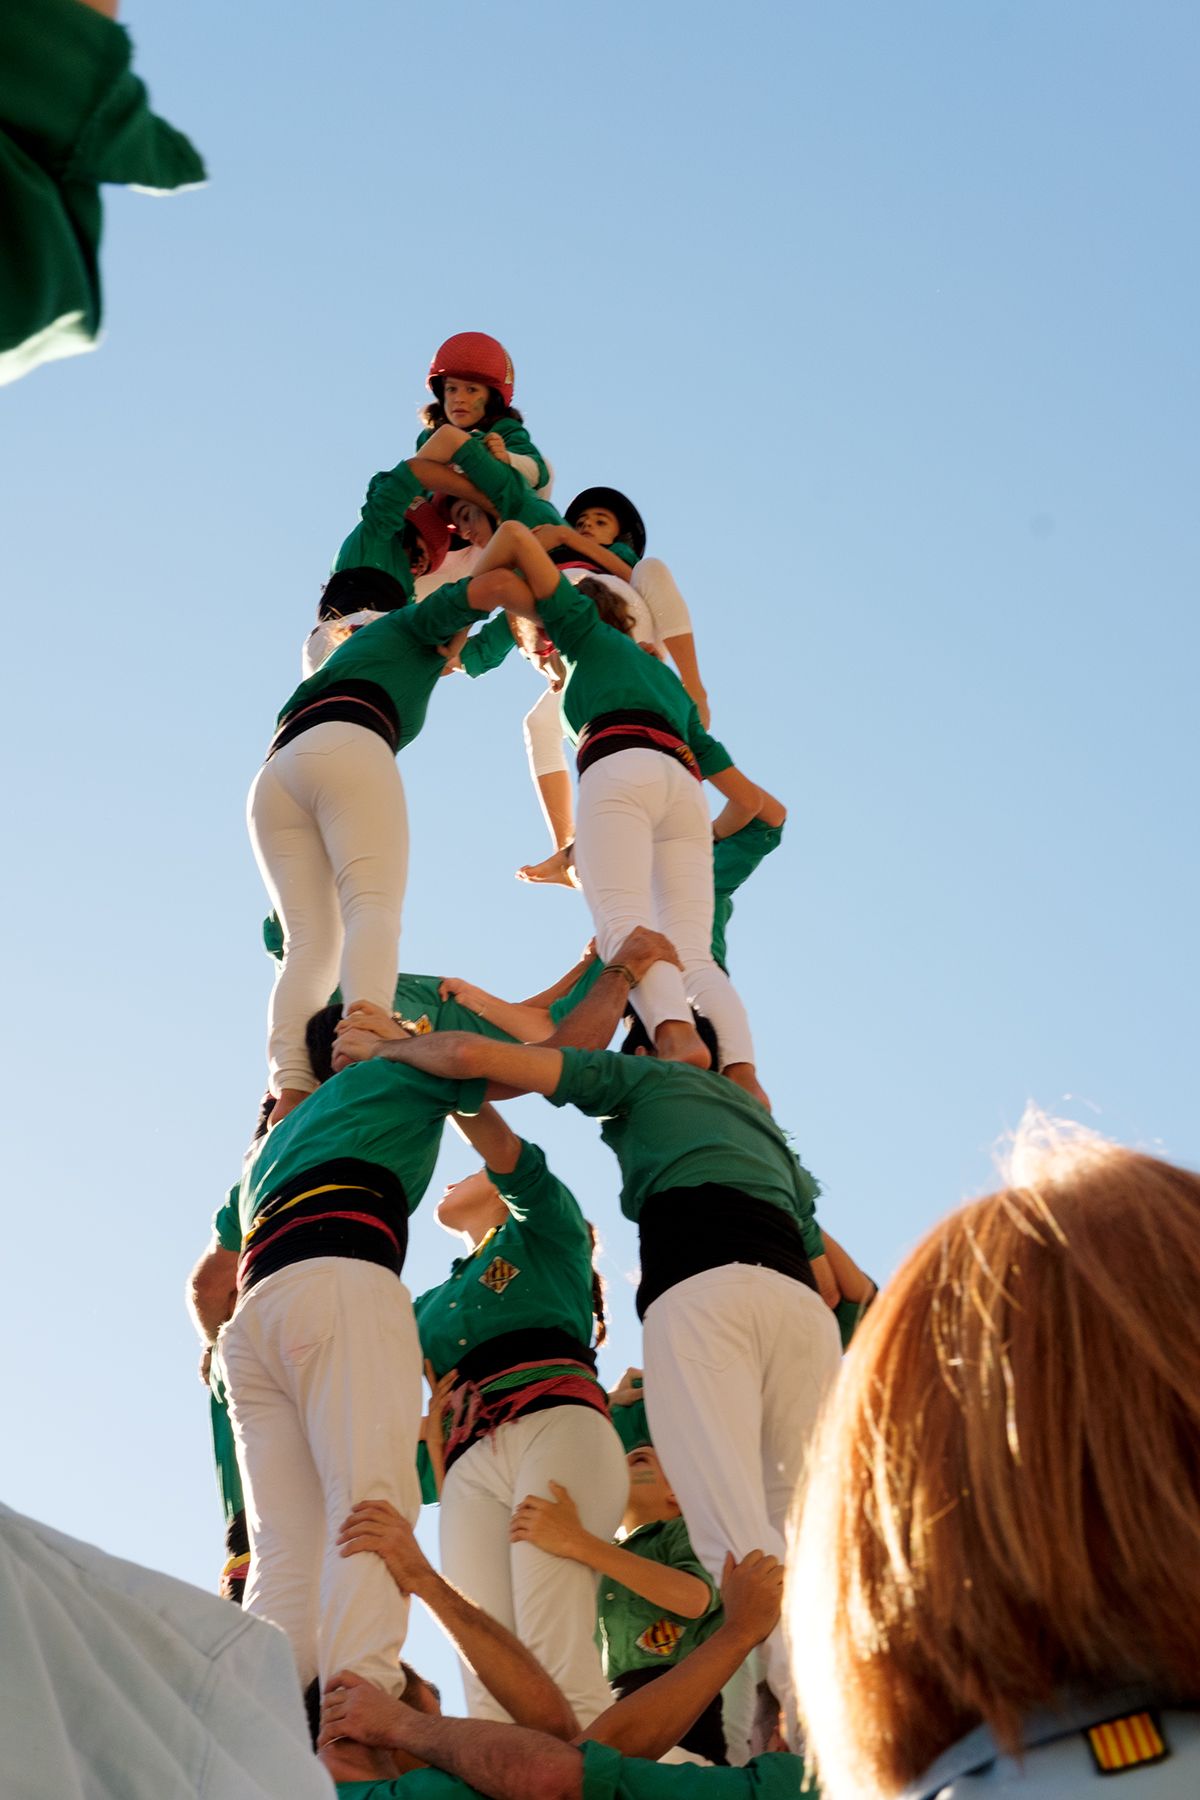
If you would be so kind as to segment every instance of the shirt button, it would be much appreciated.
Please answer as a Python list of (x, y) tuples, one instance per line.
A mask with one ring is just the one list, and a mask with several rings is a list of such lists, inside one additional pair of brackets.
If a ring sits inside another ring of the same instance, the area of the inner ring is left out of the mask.
[(450, 1309), (454, 1309), (457, 1305), (457, 1301), (452, 1301), (449, 1303)]
[(460, 1347), (465, 1345), (467, 1341), (465, 1338), (461, 1338), (458, 1340)]
[(610, 1592), (605, 1595), (607, 1601), (613, 1601), (615, 1597), (614, 1593)]

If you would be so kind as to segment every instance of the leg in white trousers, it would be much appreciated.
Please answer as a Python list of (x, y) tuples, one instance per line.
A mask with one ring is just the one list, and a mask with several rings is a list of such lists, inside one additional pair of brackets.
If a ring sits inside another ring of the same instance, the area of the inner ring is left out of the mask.
[[(624, 1449), (608, 1418), (588, 1408), (562, 1405), (512, 1421), (470, 1448), (449, 1470), (441, 1497), (440, 1540), (442, 1574), (516, 1635), (561, 1687), (583, 1728), (612, 1702), (595, 1642), (597, 1577), (583, 1565), (551, 1555), (527, 1543), (509, 1543), (509, 1526), (515, 1506), (529, 1494), (550, 1498), (551, 1479), (569, 1489), (586, 1530), (608, 1540), (620, 1522), (629, 1491)], [(509, 1718), (465, 1665), (462, 1670), (470, 1717), (504, 1721)]]
[(281, 1626), (292, 1644), (302, 1685), (347, 1667), (395, 1694), (403, 1689), (397, 1658), (406, 1633), (408, 1608), (379, 1557), (368, 1553), (342, 1559), (335, 1540), (347, 1513), (358, 1500), (387, 1499), (413, 1524), (421, 1506), (415, 1459), (421, 1415), (421, 1360), (410, 1295), (396, 1275), (372, 1264), (344, 1258), (315, 1258), (271, 1274), (243, 1298), (221, 1337), (252, 1549), (244, 1608)]
[[(650, 1305), (643, 1324), (647, 1420), (665, 1472), (679, 1501), (695, 1551), (714, 1579), (720, 1579), (727, 1551), (739, 1559), (755, 1547), (784, 1558), (786, 1522), (804, 1469), (808, 1443), (822, 1402), (840, 1364), (840, 1339), (833, 1315), (812, 1289), (774, 1270), (734, 1263), (693, 1276), (668, 1290)], [(794, 1724), (794, 1694), (781, 1629), (766, 1644), (767, 1678)]]
[(652, 749), (636, 748), (610, 755), (591, 765), (581, 778), (577, 804), (576, 869), (593, 918), (600, 956), (611, 961), (624, 937), (637, 925), (653, 925), (673, 941), (683, 965), (683, 972), (664, 962), (656, 963), (632, 992), (636, 1008), (651, 1038), (664, 1020), (690, 1020), (692, 1003), (711, 1021), (719, 1039), (721, 1066), (755, 1060), (746, 1010), (731, 983), (712, 958), (713, 887), (711, 821), (701, 785), (674, 758)]
[(285, 1087), (309, 1090), (315, 1085), (303, 1039), (308, 1018), (324, 1004), (339, 981), (346, 1001), (365, 999), (391, 1009), (398, 963), (398, 942), (408, 863), (408, 826), (404, 791), (396, 761), (384, 740), (362, 726), (331, 722), (316, 726), (280, 749), (262, 767), (249, 793), (248, 824), (255, 857), (284, 930), (284, 955), (268, 1009), (268, 1052), (273, 1092)]

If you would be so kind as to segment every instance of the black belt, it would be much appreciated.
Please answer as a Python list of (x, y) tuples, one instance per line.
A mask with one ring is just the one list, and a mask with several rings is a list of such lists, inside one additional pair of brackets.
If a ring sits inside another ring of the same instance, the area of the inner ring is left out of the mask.
[(244, 1240), (238, 1267), (238, 1289), (243, 1293), (278, 1270), (317, 1257), (341, 1257), (375, 1263), (401, 1276), (408, 1240), (408, 1207), (402, 1183), (389, 1169), (357, 1158), (340, 1158), (313, 1165), (272, 1192), (261, 1207)]
[(643, 1318), (652, 1302), (673, 1286), (705, 1270), (739, 1262), (773, 1269), (815, 1290), (816, 1284), (796, 1219), (783, 1208), (723, 1184), (707, 1183), (691, 1187), (676, 1187), (647, 1197), (638, 1220), (642, 1275), (635, 1300), (639, 1318)]
[(315, 726), (329, 722), (346, 722), (361, 726), (381, 737), (388, 745), (393, 755), (398, 752), (401, 733), (399, 715), (390, 695), (379, 684), (366, 680), (346, 679), (330, 690), (319, 694), (310, 702), (290, 712), (281, 719), (267, 754), (268, 759), (279, 749)]
[(522, 1363), (557, 1359), (577, 1361), (586, 1365), (594, 1372), (597, 1364), (596, 1353), (567, 1330), (555, 1327), (545, 1328), (532, 1327), (504, 1333), (472, 1347), (455, 1364), (460, 1381), (478, 1383), (499, 1371)]
[(665, 718), (651, 711), (624, 709), (599, 715), (588, 723), (580, 737), (575, 758), (580, 776), (596, 761), (628, 749), (648, 748), (676, 758), (698, 781), (702, 779), (695, 755), (681, 735)]

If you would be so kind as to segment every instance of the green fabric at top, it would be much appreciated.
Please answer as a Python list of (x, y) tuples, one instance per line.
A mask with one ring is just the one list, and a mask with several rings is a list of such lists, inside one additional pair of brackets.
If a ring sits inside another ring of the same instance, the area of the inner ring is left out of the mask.
[(640, 559), (632, 546), (622, 539), (618, 538), (605, 547), (631, 568), (636, 567)]
[[(805, 1787), (803, 1759), (786, 1753), (770, 1753), (756, 1757), (743, 1767), (702, 1769), (686, 1764), (665, 1764), (627, 1757), (607, 1746), (591, 1742), (584, 1745), (582, 1800), (801, 1800), (801, 1795), (816, 1800), (816, 1787)], [(395, 1800), (404, 1800), (402, 1789), (398, 1786)]]
[(0, 213), (4, 220), (4, 256), (0, 263), (0, 383), (13, 380), (41, 362), (91, 347), (102, 319), (99, 256), (103, 216), (98, 184), (106, 181), (165, 192), (205, 180), (204, 164), (187, 138), (149, 110), (145, 85), (131, 72), (132, 46), (126, 30), (78, 0), (28, 0), (0, 7)]
[(759, 820), (752, 820), (739, 831), (714, 842), (714, 879), (715, 901), (712, 946), (713, 959), (727, 972), (726, 930), (733, 912), (733, 896), (760, 864), (781, 842), (783, 827), (768, 825)]
[(797, 1220), (809, 1258), (822, 1254), (824, 1245), (814, 1217), (819, 1184), (796, 1158), (768, 1110), (726, 1077), (681, 1064), (608, 1052), (565, 1049), (561, 1079), (550, 1101), (557, 1105), (571, 1104), (601, 1120), (601, 1136), (618, 1158), (622, 1175), (621, 1207), (626, 1216), (636, 1221), (647, 1196), (669, 1189), (718, 1182), (784, 1209)]
[(409, 605), (365, 625), (339, 645), (316, 672), (299, 685), (282, 707), (279, 718), (314, 700), (348, 678), (372, 681), (386, 691), (396, 708), (400, 723), (399, 749), (414, 741), (424, 723), (429, 700), (445, 665), (436, 648), (478, 617), (467, 601), (468, 578), (439, 588), (420, 605)]
[[(482, 444), (483, 438), (495, 431), (503, 439), (510, 456), (523, 456), (532, 458), (537, 466), (537, 478), (533, 486), (539, 489), (549, 483), (550, 475), (548, 465), (532, 441), (524, 423), (510, 418), (498, 420), (490, 427), (476, 427), (470, 435)], [(419, 452), (431, 436), (434, 428), (422, 428), (416, 440), (416, 448)]]
[(379, 472), (370, 481), (359, 522), (343, 542), (332, 564), (331, 573), (354, 567), (369, 566), (383, 569), (401, 583), (411, 602), (414, 591), (414, 580), (410, 562), (402, 541), (409, 506), (425, 493), (405, 461), (389, 471)]
[(241, 1246), (241, 1234), (239, 1201), (240, 1193), (240, 1183), (235, 1183), (231, 1188), (224, 1202), (214, 1215), (212, 1226), (215, 1239), (221, 1248), (237, 1253)]
[(515, 647), (516, 642), (506, 612), (500, 611), (470, 636), (463, 647), (460, 658), (464, 672), (473, 679), (498, 667)]
[(552, 595), (537, 606), (541, 617), (567, 670), (562, 696), (562, 713), (572, 742), (577, 743), (584, 728), (599, 715), (624, 710), (651, 711), (661, 716), (690, 746), (705, 778), (730, 767), (732, 760), (723, 746), (703, 729), (696, 708), (676, 674), (657, 659), (646, 654), (634, 640), (602, 621), (593, 601), (563, 577)]
[(587, 1226), (576, 1199), (548, 1169), (542, 1150), (524, 1142), (516, 1168), (509, 1175), (488, 1171), (511, 1215), (473, 1252), (454, 1261), (449, 1279), (419, 1296), (414, 1305), (423, 1353), (439, 1376), (452, 1369), (467, 1351), (504, 1334), (533, 1327), (563, 1329), (586, 1345), (592, 1336), (592, 1255)]
[(265, 1202), (277, 1188), (315, 1165), (332, 1159), (353, 1158), (382, 1165), (402, 1182), (410, 1214), (416, 1208), (428, 1187), (437, 1159), (445, 1117), (452, 1112), (475, 1114), (483, 1104), (486, 1081), (448, 1081), (382, 1057), (349, 1066), (325, 1082), (267, 1134), (250, 1155), (241, 1181), (240, 1212), (243, 1237)]
[(649, 1429), (644, 1399), (640, 1399), (629, 1404), (611, 1405), (611, 1417), (627, 1455), (634, 1450), (646, 1446), (652, 1446), (652, 1439)]
[(708, 1608), (697, 1618), (688, 1618), (658, 1606), (611, 1577), (601, 1575), (597, 1592), (597, 1618), (606, 1678), (612, 1683), (630, 1671), (673, 1667), (710, 1636), (722, 1620), (721, 1600), (710, 1575), (697, 1559), (682, 1518), (647, 1523), (628, 1535), (620, 1544), (622, 1550), (697, 1577), (709, 1590)]
[(213, 1451), (218, 1491), (224, 1519), (227, 1525), (244, 1507), (244, 1497), (232, 1425), (228, 1409), (228, 1400), (223, 1367), (218, 1356), (214, 1355), (210, 1371), (210, 1421)]
[[(803, 1761), (799, 1757), (777, 1752), (756, 1757), (742, 1768), (699, 1769), (694, 1765), (672, 1765), (625, 1757), (610, 1747), (591, 1742), (584, 1744), (582, 1800), (802, 1800), (816, 1800), (816, 1788), (803, 1786)], [(479, 1791), (457, 1778), (431, 1769), (423, 1769), (389, 1780), (337, 1782), (338, 1800), (456, 1800), (477, 1795)]]
[(472, 438), (460, 448), (454, 459), (457, 467), (496, 507), (502, 520), (514, 519), (532, 529), (545, 524), (563, 524), (562, 516), (550, 503), (539, 498), (518, 471), (494, 457), (479, 438)]

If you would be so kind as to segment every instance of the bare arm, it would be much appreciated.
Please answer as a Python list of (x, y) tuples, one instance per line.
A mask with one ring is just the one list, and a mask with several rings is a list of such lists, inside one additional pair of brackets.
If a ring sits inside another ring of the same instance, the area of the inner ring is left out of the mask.
[(415, 1759), (456, 1776), (469, 1787), (494, 1800), (581, 1800), (583, 1761), (579, 1749), (539, 1731), (513, 1724), (435, 1717), (414, 1710), (353, 1675), (342, 1672), (326, 1687), (319, 1744), (323, 1747), (344, 1738), (403, 1751)]
[(725, 797), (727, 804), (720, 817), (727, 822), (729, 829), (722, 831), (721, 835), (730, 835), (758, 817), (764, 798), (762, 790), (733, 766), (708, 777), (712, 785)]
[[(722, 839), (733, 835), (749, 822), (742, 807), (730, 800), (713, 821), (713, 834), (715, 839)], [(762, 803), (756, 816), (766, 826), (781, 827), (786, 823), (787, 811), (783, 803), (759, 787)]]
[(870, 1298), (875, 1291), (875, 1284), (855, 1262), (838, 1242), (822, 1227), (826, 1255), (841, 1294), (847, 1300), (860, 1304)]
[(529, 529), (514, 521), (506, 521), (499, 527), (476, 565), (476, 574), (492, 569), (516, 569), (526, 582), (535, 599), (546, 599), (556, 590), (562, 574)]
[(664, 646), (675, 665), (685, 689), (696, 705), (702, 724), (707, 731), (711, 724), (711, 710), (698, 667), (694, 637), (690, 632), (662, 639)]
[(565, 996), (582, 977), (597, 959), (598, 954), (593, 941), (578, 962), (562, 977), (548, 989), (526, 1000), (523, 1004), (532, 1007), (548, 1008), (553, 1002)]
[(456, 1128), (483, 1160), (487, 1168), (501, 1174), (511, 1173), (515, 1169), (520, 1157), (523, 1141), (511, 1128), (491, 1104), (487, 1104), (475, 1116), (453, 1115), (453, 1122)]
[(562, 1692), (529, 1651), (506, 1629), (447, 1582), (429, 1565), (408, 1522), (386, 1501), (366, 1501), (354, 1506), (339, 1534), (342, 1557), (371, 1552), (381, 1557), (401, 1593), (421, 1599), (493, 1697), (519, 1723), (560, 1738), (571, 1738), (579, 1727)]
[(564, 523), (560, 525), (548, 525), (535, 528), (534, 535), (545, 550), (562, 547), (571, 549), (606, 571), (616, 576), (628, 585), (631, 572), (630, 565), (609, 549)]
[(696, 1575), (623, 1549), (585, 1530), (569, 1490), (555, 1481), (549, 1483), (554, 1499), (528, 1495), (516, 1508), (510, 1527), (511, 1542), (529, 1542), (550, 1554), (574, 1561), (616, 1580), (655, 1605), (683, 1618), (698, 1619), (707, 1611), (713, 1594), (707, 1584)]
[(237, 1253), (224, 1248), (214, 1240), (195, 1265), (189, 1278), (186, 1298), (190, 1316), (203, 1343), (210, 1345), (215, 1342), (222, 1326), (232, 1315), (236, 1302)]
[(425, 455), (408, 458), (408, 466), (416, 480), (430, 492), (447, 494), (470, 501), (485, 511), (489, 517), (496, 517), (496, 507), (465, 475), (448, 464)]
[(552, 1034), (553, 1026), (547, 1005), (540, 1006), (535, 1002), (508, 1002), (456, 977), (448, 977), (441, 982), (441, 998), (453, 997), (478, 1016), (497, 1026), (520, 1043), (541, 1043)]

